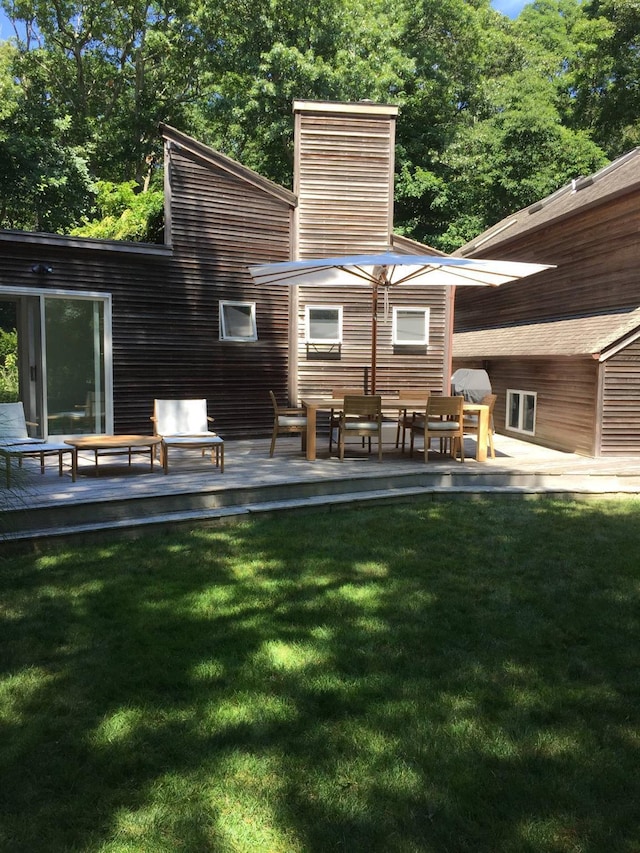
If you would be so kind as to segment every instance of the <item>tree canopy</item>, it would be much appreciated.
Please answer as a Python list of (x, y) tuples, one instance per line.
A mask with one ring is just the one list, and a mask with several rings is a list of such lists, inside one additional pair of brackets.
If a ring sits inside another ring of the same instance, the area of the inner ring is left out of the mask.
[[(292, 101), (297, 98), (348, 101), (371, 100), (399, 105), (396, 163), (396, 228), (406, 235), (450, 251), (514, 210), (550, 193), (574, 177), (591, 172), (636, 143), (640, 130), (638, 102), (640, 2), (629, 0), (534, 0), (514, 21), (491, 9), (490, 0), (323, 0), (313, 4), (287, 0), (118, 0), (0, 0), (15, 35), (0, 45), (0, 227), (124, 236), (129, 239), (152, 239), (158, 228), (160, 177), (153, 167), (161, 158), (157, 123), (168, 122), (286, 187), (292, 179)], [(115, 198), (123, 208), (106, 212)], [(146, 189), (152, 197), (136, 199)]]

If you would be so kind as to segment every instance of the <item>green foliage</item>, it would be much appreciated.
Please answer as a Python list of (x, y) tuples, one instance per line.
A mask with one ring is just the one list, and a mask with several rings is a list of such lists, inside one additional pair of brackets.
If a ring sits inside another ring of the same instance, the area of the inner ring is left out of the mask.
[(615, 157), (640, 143), (640, 90), (638, 83), (640, 76), (640, 4), (635, 0), (590, 0), (584, 4), (584, 19), (579, 32), (579, 51), (575, 67), (576, 103), (576, 121), (592, 130), (595, 139)]
[(149, 190), (145, 192), (138, 192), (135, 180), (118, 184), (106, 181), (99, 181), (96, 185), (96, 201), (99, 217), (72, 230), (73, 235), (105, 239), (157, 242), (162, 238), (163, 191), (158, 190)]
[(18, 348), (17, 331), (0, 329), (0, 402), (15, 402), (19, 400)]
[(124, 205), (110, 222), (97, 226), (92, 187), (98, 182), (144, 185), (150, 157), (159, 157), (158, 121), (170, 123), (287, 187), (292, 180), (293, 99), (390, 102), (401, 106), (397, 130), (396, 228), (410, 236), (449, 250), (506, 215), (640, 141), (640, 57), (640, 8), (635, 0), (533, 0), (514, 22), (492, 9), (490, 0), (324, 0), (314, 4), (282, 0), (178, 0), (169, 6), (159, 0), (125, 0), (117, 5), (96, 0), (0, 0), (18, 36), (0, 47), (0, 226), (68, 232), (82, 223), (97, 235), (123, 234), (144, 240), (159, 229), (145, 225), (147, 199)]

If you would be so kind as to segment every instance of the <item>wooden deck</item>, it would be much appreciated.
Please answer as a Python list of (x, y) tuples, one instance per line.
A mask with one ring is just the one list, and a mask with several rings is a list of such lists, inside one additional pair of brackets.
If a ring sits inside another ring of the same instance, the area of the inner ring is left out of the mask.
[(336, 457), (329, 458), (324, 439), (319, 439), (319, 458), (313, 463), (304, 459), (298, 438), (279, 437), (274, 458), (269, 459), (269, 439), (225, 442), (225, 474), (196, 452), (173, 454), (168, 475), (158, 463), (150, 470), (149, 457), (134, 456), (130, 469), (125, 458), (104, 457), (96, 477), (93, 454), (79, 455), (78, 480), (72, 483), (70, 472), (59, 478), (56, 465), (49, 463), (43, 476), (38, 465), (27, 459), (21, 471), (17, 470), (11, 489), (0, 488), (0, 543), (43, 547), (70, 536), (94, 539), (99, 536), (138, 535), (154, 530), (219, 523), (260, 512), (303, 510), (367, 501), (409, 501), (418, 495), (444, 496), (495, 493), (517, 496), (548, 494), (578, 496), (640, 494), (640, 459), (597, 460), (550, 450), (496, 435), (496, 458), (483, 463), (475, 461), (475, 440), (465, 439), (466, 460), (463, 464), (434, 453), (426, 465), (420, 452), (412, 459), (396, 450), (389, 434), (381, 464), (364, 452), (358, 443), (352, 444), (342, 464)]

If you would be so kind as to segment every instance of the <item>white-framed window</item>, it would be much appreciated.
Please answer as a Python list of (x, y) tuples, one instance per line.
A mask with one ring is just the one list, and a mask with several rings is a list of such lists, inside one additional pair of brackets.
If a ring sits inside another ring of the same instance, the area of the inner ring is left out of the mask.
[(535, 435), (536, 410), (537, 396), (536, 392), (525, 391), (508, 389), (506, 395), (506, 414), (505, 423), (507, 428), (511, 430), (532, 435)]
[(343, 311), (342, 306), (320, 306), (306, 305), (305, 310), (305, 337), (306, 343), (317, 344), (342, 344), (342, 327)]
[(429, 329), (430, 309), (422, 307), (393, 307), (393, 344), (399, 346), (427, 346), (429, 342)]
[(219, 334), (220, 340), (233, 341), (257, 341), (256, 308), (256, 303), (228, 301), (219, 301)]

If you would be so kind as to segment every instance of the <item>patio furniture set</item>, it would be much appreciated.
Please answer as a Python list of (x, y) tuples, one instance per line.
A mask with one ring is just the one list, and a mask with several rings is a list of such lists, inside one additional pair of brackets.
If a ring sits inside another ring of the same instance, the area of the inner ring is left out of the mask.
[[(371, 439), (377, 440), (377, 459), (382, 460), (382, 431), (385, 413), (393, 412), (397, 429), (395, 446), (404, 453), (407, 433), (410, 437), (409, 452), (413, 456), (416, 435), (423, 435), (425, 463), (433, 439), (440, 439), (440, 452), (448, 452), (464, 461), (463, 434), (474, 433), (477, 437), (476, 460), (486, 461), (487, 445), (494, 457), (492, 413), (496, 395), (488, 395), (479, 403), (465, 402), (462, 396), (443, 397), (418, 389), (403, 392), (396, 397), (358, 393), (357, 389), (335, 388), (329, 398), (304, 397), (300, 408), (280, 407), (274, 394), (270, 392), (274, 415), (270, 457), (274, 455), (277, 436), (284, 433), (301, 434), (302, 450), (310, 462), (316, 459), (317, 411), (329, 411), (329, 450), (331, 454), (336, 433), (339, 460), (344, 461), (347, 438), (360, 437), (371, 453)], [(78, 477), (78, 452), (93, 452), (95, 476), (99, 475), (99, 460), (102, 456), (125, 455), (130, 469), (133, 455), (149, 454), (151, 472), (158, 453), (163, 471), (168, 474), (170, 449), (209, 451), (212, 463), (224, 473), (224, 440), (208, 428), (213, 419), (207, 416), (206, 400), (154, 400), (153, 435), (85, 435), (67, 438), (60, 444), (29, 436), (29, 426), (37, 426), (26, 421), (21, 402), (0, 404), (0, 455), (5, 461), (7, 487), (11, 486), (11, 461), (37, 457), (43, 474), (46, 457), (57, 456), (59, 476), (63, 473), (64, 454), (70, 454), (72, 482)]]
[(279, 407), (274, 394), (270, 392), (274, 410), (274, 419), (270, 456), (274, 453), (277, 436), (281, 433), (299, 433), (302, 438), (302, 448), (308, 461), (316, 460), (316, 442), (317, 416), (319, 411), (329, 411), (329, 450), (331, 454), (335, 435), (337, 430), (338, 456), (343, 462), (347, 437), (354, 436), (367, 439), (370, 452), (372, 438), (377, 439), (377, 459), (382, 460), (382, 429), (386, 415), (393, 414), (396, 430), (395, 447), (405, 451), (406, 435), (410, 434), (410, 455), (413, 456), (416, 435), (422, 435), (424, 440), (424, 460), (427, 461), (432, 439), (439, 439), (441, 452), (447, 451), (464, 461), (464, 434), (473, 434), (477, 436), (476, 461), (486, 461), (488, 446), (493, 459), (495, 455), (493, 440), (493, 410), (497, 395), (487, 393), (480, 402), (466, 401), (463, 396), (440, 396), (423, 389), (411, 389), (392, 396), (376, 394), (368, 395), (353, 389), (333, 389), (331, 397), (303, 397), (299, 408)]
[(149, 453), (151, 471), (158, 451), (164, 473), (168, 474), (169, 448), (200, 449), (203, 455), (210, 449), (212, 463), (224, 473), (224, 440), (208, 427), (212, 420), (206, 413), (206, 399), (196, 400), (154, 400), (153, 435), (85, 435), (68, 438), (62, 443), (53, 443), (29, 436), (27, 429), (38, 425), (26, 421), (22, 402), (0, 404), (0, 457), (5, 459), (7, 488), (11, 483), (11, 462), (15, 457), (21, 466), (23, 458), (35, 457), (40, 459), (41, 472), (44, 472), (44, 464), (46, 456), (58, 456), (59, 475), (63, 475), (63, 454), (70, 454), (72, 482), (76, 480), (78, 472), (78, 452), (93, 452), (95, 475), (99, 474), (98, 460), (101, 456), (126, 455), (131, 468), (133, 454)]

